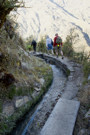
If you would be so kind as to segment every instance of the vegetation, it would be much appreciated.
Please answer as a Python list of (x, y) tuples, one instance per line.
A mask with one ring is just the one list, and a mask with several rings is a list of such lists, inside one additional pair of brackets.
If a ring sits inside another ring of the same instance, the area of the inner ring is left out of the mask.
[(31, 45), (33, 39), (35, 39), (35, 37), (31, 36), (27, 38), (25, 42), (26, 46), (26, 49), (30, 51), (34, 49), (33, 48)]
[(84, 77), (84, 81), (81, 88), (80, 89), (77, 95), (77, 97), (80, 102), (80, 107), (78, 117), (76, 123), (76, 125), (74, 131), (74, 135), (81, 134), (89, 135), (90, 132), (89, 127), (89, 120), (88, 116), (87, 119), (85, 116), (88, 111), (90, 108), (90, 80), (88, 80), (88, 76), (90, 75), (90, 53), (88, 54), (83, 53), (85, 52), (78, 52), (78, 53), (74, 51), (73, 46), (73, 42), (76, 41), (75, 38), (77, 39), (78, 34), (74, 36), (73, 30), (71, 30), (70, 35), (68, 35), (65, 42), (63, 46), (63, 51), (65, 56), (70, 57), (68, 58), (75, 62), (80, 63), (83, 67)]
[[(6, 134), (11, 132), (15, 125), (16, 121), (22, 118), (26, 113), (26, 112), (30, 111), (30, 108), (34, 106), (32, 105), (35, 105), (38, 101), (39, 103), (39, 101), (42, 97), (43, 95), (50, 85), (52, 81), (52, 72), (50, 67), (49, 70), (47, 66), (46, 68), (44, 68), (40, 70), (40, 68), (36, 70), (38, 70), (37, 72), (41, 71), (42, 72), (43, 70), (43, 74), (45, 78), (45, 83), (42, 87), (40, 91), (39, 95), (38, 95), (26, 104), (17, 109), (13, 114), (14, 115), (12, 115), (8, 117), (6, 117), (3, 115), (0, 116), (1, 121), (0, 122), (0, 134)], [(22, 88), (20, 92), (19, 90), (21, 96), (22, 94)], [(32, 96), (32, 93), (28, 93), (26, 94), (31, 94)], [(11, 92), (10, 95), (12, 94)], [(47, 73), (48, 71), (48, 75)], [(29, 90), (31, 90), (30, 88)], [(24, 92), (23, 94), (25, 94)], [(26, 88), (27, 90), (27, 87)]]
[(66, 40), (63, 45), (63, 49), (64, 55), (68, 57), (74, 61), (79, 63), (83, 65), (83, 69), (85, 78), (89, 78), (88, 77), (90, 74), (90, 52), (88, 55), (83, 52), (75, 52), (73, 48), (73, 42), (77, 41), (74, 39), (77, 39), (78, 35), (76, 34), (74, 34), (74, 29), (71, 29), (70, 33), (71, 34), (67, 36), (66, 39)]
[[(21, 44), (20, 46), (19, 40), (15, 40), (17, 39), (15, 36), (15, 39), (10, 39), (9, 37), (9, 41), (7, 38), (7, 43), (6, 43), (4, 39), (0, 39), (0, 42), (2, 42), (2, 44), (0, 47), (0, 134), (4, 135), (5, 134), (9, 133), (13, 128), (15, 125), (16, 121), (22, 117), (30, 108), (38, 102), (45, 92), (50, 84), (52, 80), (52, 72), (51, 67), (40, 59), (41, 58), (36, 58), (33, 56), (28, 56), (28, 55), (25, 50), (24, 51)], [(17, 108), (13, 114), (14, 115), (8, 116), (5, 114), (3, 114), (3, 106), (6, 101), (12, 102), (13, 101), (15, 97), (24, 97), (22, 96), (27, 96), (31, 98), (33, 100), (31, 100), (24, 105), (19, 108)], [(37, 84), (39, 88), (40, 86), (40, 92), (37, 96), (33, 97), (33, 93), (35, 92), (35, 87), (37, 87)], [(40, 78), (43, 78), (45, 81), (44, 85), (42, 87), (40, 83)], [(3, 32), (2, 30), (1, 37), (4, 31), (5, 37), (7, 34), (8, 33), (4, 30)], [(22, 64), (25, 63), (24, 65)], [(18, 41), (18, 45), (17, 43)], [(7, 44), (7, 46), (5, 45)], [(7, 37), (8, 39), (8, 36)]]
[(20, 7), (24, 7), (24, 2), (22, 1), (23, 2), (19, 2), (19, 0), (0, 0), (0, 29), (2, 27), (6, 19), (6, 16), (14, 9), (15, 10)]
[[(12, 20), (9, 19), (11, 18), (6, 19), (7, 14), (9, 14), (12, 10), (17, 8), (19, 7), (23, 7), (22, 2), (18, 3), (20, 2), (17, 0), (1, 0), (0, 3), (0, 21), (1, 19), (0, 26), (0, 134), (4, 135), (5, 134), (9, 133), (13, 128), (15, 125), (16, 121), (22, 117), (30, 108), (38, 102), (45, 92), (49, 86), (52, 81), (52, 72), (51, 67), (40, 59), (41, 58), (36, 58), (33, 56), (29, 56), (27, 52), (26, 53), (26, 48), (23, 41), (20, 36), (17, 35), (13, 26), (14, 25)], [(12, 103), (16, 97), (23, 97), (25, 96), (29, 97), (33, 100), (31, 100), (24, 105), (18, 108), (14, 108), (14, 113), (12, 114), (7, 114), (5, 113), (9, 111), (9, 108), (4, 114), (3, 109), (6, 102), (8, 105), (8, 102)], [(37, 84), (39, 88), (40, 86), (40, 91), (37, 96), (33, 97), (33, 93), (35, 92), (35, 88), (37, 87)], [(41, 85), (40, 80), (42, 77), (44, 80), (45, 81), (43, 86)], [(29, 45), (29, 42), (27, 42), (27, 45)]]
[(47, 51), (46, 45), (46, 41), (45, 38), (41, 38), (41, 42), (40, 40), (38, 43), (37, 51), (46, 53)]

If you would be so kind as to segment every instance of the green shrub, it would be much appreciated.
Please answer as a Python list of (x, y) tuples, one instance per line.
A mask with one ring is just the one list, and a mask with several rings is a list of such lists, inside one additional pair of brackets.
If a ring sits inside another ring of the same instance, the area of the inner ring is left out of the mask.
[(63, 45), (62, 50), (65, 56), (69, 57), (73, 57), (73, 53), (74, 53), (72, 46), (72, 45), (69, 41), (68, 39)]
[(10, 13), (14, 8), (15, 10), (20, 7), (24, 7), (24, 2), (23, 1), (19, 2), (19, 0), (0, 0), (0, 22), (1, 20), (0, 25), (0, 29), (2, 27), (6, 19), (6, 17), (9, 13), (10, 15)]
[(33, 48), (31, 45), (27, 45), (26, 49), (30, 51), (34, 49)]
[(38, 42), (37, 51), (41, 52), (45, 52), (43, 53), (47, 52), (46, 46), (46, 42), (45, 39), (42, 38), (41, 41)]
[(73, 54), (72, 58), (77, 62), (82, 63), (85, 58), (84, 57), (84, 53), (82, 52), (78, 52), (80, 53), (73, 52)]
[(78, 53), (74, 51), (73, 46), (72, 47), (74, 40), (75, 42), (75, 38), (79, 35), (75, 35), (75, 37), (73, 33), (74, 31), (75, 30), (71, 29), (70, 33), (71, 34), (66, 37), (66, 41), (64, 42), (62, 50), (63, 50), (64, 55), (79, 63), (83, 65), (83, 69), (85, 78), (87, 78), (90, 73), (90, 61), (89, 57), (90, 59), (90, 54), (88, 55), (87, 55), (83, 52), (78, 52)]
[(71, 28), (70, 33), (71, 34), (67, 35), (66, 40), (63, 45), (63, 48), (62, 49), (65, 56), (69, 57), (73, 57), (74, 52), (73, 48), (72, 44), (73, 46), (73, 41), (74, 41), (77, 35), (73, 35), (74, 31), (74, 29), (72, 29)]

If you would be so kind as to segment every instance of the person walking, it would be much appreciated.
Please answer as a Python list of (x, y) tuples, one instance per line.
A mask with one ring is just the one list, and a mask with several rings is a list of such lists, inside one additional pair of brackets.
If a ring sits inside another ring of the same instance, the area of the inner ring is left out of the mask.
[(54, 52), (57, 56), (57, 59), (60, 53), (62, 57), (62, 59), (65, 57), (63, 57), (62, 44), (63, 46), (62, 40), (60, 36), (58, 36), (58, 33), (56, 33), (54, 39), (53, 48), (54, 46)]
[(49, 54), (50, 49), (52, 54), (53, 54), (53, 43), (52, 39), (48, 36), (46, 38), (46, 45), (48, 53)]
[(33, 38), (31, 45), (33, 45), (33, 48), (35, 54), (36, 52), (36, 47), (37, 43)]

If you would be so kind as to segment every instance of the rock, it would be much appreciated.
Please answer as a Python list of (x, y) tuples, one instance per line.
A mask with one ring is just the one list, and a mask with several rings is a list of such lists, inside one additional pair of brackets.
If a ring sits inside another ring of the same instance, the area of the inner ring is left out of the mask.
[(40, 88), (40, 83), (34, 82), (34, 87)]
[(4, 104), (3, 107), (3, 114), (5, 114), (7, 116), (11, 116), (13, 114), (15, 109), (14, 108), (14, 104), (12, 102), (8, 102)]
[(38, 92), (42, 89), (40, 88), (35, 87), (34, 90)]
[(17, 108), (23, 105), (29, 101), (31, 99), (27, 96), (23, 96), (25, 97), (16, 97), (15, 102), (15, 107)]
[(32, 93), (32, 97), (35, 98), (39, 95), (39, 92), (35, 91)]
[(45, 81), (42, 77), (41, 79), (38, 80), (40, 80), (40, 84), (43, 85)]
[(21, 65), (22, 69), (26, 70), (29, 69), (28, 64), (24, 62), (22, 62)]
[(70, 81), (74, 80), (73, 79), (73, 76), (69, 76), (68, 79)]

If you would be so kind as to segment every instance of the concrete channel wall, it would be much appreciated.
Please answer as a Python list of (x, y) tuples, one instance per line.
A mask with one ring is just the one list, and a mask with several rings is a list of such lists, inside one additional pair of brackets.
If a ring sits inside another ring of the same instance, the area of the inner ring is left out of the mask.
[(40, 135), (73, 135), (74, 127), (75, 127), (75, 123), (77, 116), (80, 105), (80, 102), (79, 101), (75, 101), (74, 98), (76, 95), (78, 91), (78, 89), (75, 82), (74, 83), (75, 79), (77, 80), (78, 77), (77, 75), (77, 78), (75, 78), (74, 78), (75, 74), (75, 70), (74, 70), (72, 65), (70, 63), (66, 57), (63, 61), (60, 57), (58, 58), (56, 58), (52, 56), (45, 54), (37, 54), (36, 56), (40, 57), (44, 59), (48, 62), (52, 62), (52, 64), (54, 64), (59, 68), (60, 68), (65, 72), (68, 77), (67, 86), (65, 87), (65, 91), (62, 95), (60, 99), (58, 101), (49, 117), (45, 124), (40, 133)]
[(50, 62), (55, 65), (59, 68), (63, 70), (66, 74), (66, 75), (70, 75), (70, 71), (71, 72), (75, 70), (72, 70), (69, 66), (64, 63), (60, 61), (61, 60), (50, 55), (40, 53), (36, 53), (38, 54), (35, 54), (35, 56), (45, 59), (49, 64)]

